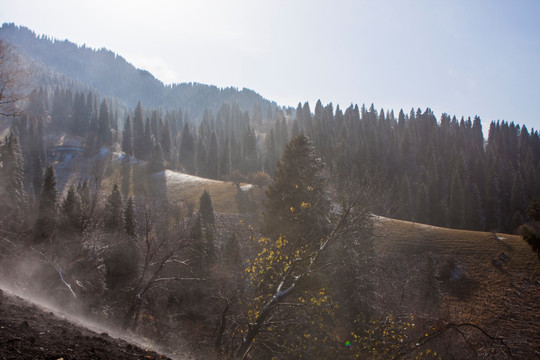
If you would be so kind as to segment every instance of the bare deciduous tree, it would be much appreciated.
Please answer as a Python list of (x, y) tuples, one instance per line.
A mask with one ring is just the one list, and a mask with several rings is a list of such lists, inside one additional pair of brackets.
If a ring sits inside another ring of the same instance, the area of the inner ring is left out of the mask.
[(169, 268), (175, 264), (182, 266), (187, 264), (188, 260), (183, 257), (182, 250), (189, 246), (188, 239), (189, 219), (185, 215), (181, 208), (175, 208), (167, 204), (158, 205), (146, 198), (142, 208), (141, 236), (138, 241), (139, 253), (141, 257), (140, 266), (140, 274), (131, 286), (128, 309), (122, 326), (127, 330), (136, 326), (142, 306), (145, 302), (145, 297), (152, 289), (162, 289), (167, 291), (166, 285), (173, 282), (178, 282), (195, 279), (180, 277), (176, 270)]
[(7, 116), (15, 116), (20, 114), (21, 110), (19, 103), (29, 95), (29, 89), (27, 73), (19, 57), (13, 48), (0, 39), (0, 115)]

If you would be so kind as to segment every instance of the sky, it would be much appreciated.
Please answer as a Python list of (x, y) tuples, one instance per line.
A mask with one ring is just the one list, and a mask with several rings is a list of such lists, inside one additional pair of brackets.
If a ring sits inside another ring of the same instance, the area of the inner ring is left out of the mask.
[(320, 1), (316, 0), (220, 0), (86, 1), (64, 0), (0, 0), (0, 21), (26, 26), (37, 33), (95, 48), (108, 48), (139, 68), (145, 69), (165, 83), (195, 82), (226, 87), (249, 88), (283, 106), (292, 106), (309, 101), (313, 110), (316, 100), (346, 108), (351, 104), (373, 104), (379, 109), (409, 112), (411, 108), (431, 108), (438, 118), (443, 112), (459, 117), (480, 116), (485, 126), (493, 120), (513, 121), (539, 130), (540, 123), (540, 0), (465, 0), (445, 1), (379, 0), (375, 1), (349, 0)]

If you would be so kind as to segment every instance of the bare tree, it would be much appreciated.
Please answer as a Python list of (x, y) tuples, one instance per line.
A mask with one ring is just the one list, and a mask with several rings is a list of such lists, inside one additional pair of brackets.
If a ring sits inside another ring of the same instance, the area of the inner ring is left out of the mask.
[(20, 101), (25, 99), (29, 94), (29, 90), (27, 72), (22, 64), (21, 60), (13, 48), (0, 39), (0, 115), (5, 116), (15, 116), (20, 114), (21, 110), (19, 105)]
[(138, 242), (140, 261), (140, 273), (132, 284), (130, 291), (130, 298), (127, 312), (124, 318), (123, 326), (126, 330), (135, 327), (142, 307), (146, 302), (145, 298), (151, 290), (158, 289), (166, 290), (166, 284), (194, 279), (179, 276), (176, 265), (182, 266), (188, 264), (188, 259), (184, 258), (182, 250), (189, 246), (188, 237), (189, 222), (190, 218), (186, 217), (181, 208), (174, 208), (169, 204), (158, 204), (146, 198), (142, 208), (141, 234)]

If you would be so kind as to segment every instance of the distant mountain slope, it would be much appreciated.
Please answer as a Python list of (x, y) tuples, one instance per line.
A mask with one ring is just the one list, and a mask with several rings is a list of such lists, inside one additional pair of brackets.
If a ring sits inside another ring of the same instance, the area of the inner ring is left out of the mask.
[(274, 108), (278, 105), (266, 99), (252, 90), (246, 89), (227, 88), (223, 89), (213, 86), (195, 83), (184, 83), (166, 86), (147, 71), (136, 68), (122, 57), (104, 48), (97, 50), (83, 46), (79, 46), (67, 40), (60, 41), (44, 36), (38, 36), (31, 30), (25, 27), (4, 23), (0, 30), (0, 37), (18, 48), (23, 54), (55, 71), (93, 87), (108, 96), (117, 97), (131, 107), (135, 107), (139, 100), (147, 107), (178, 108), (189, 110), (192, 117), (196, 118), (201, 117), (204, 109), (217, 110), (222, 103), (227, 102), (232, 104), (236, 103), (245, 110), (251, 111), (256, 103), (264, 110), (270, 106)]

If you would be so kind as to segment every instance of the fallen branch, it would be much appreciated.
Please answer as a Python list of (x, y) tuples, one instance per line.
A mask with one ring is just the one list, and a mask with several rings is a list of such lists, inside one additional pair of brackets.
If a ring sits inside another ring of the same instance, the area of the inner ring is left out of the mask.
[(68, 288), (75, 298), (77, 298), (77, 297), (70, 284), (66, 282), (63, 276), (61, 268), (55, 263), (54, 265), (59, 275), (61, 280), (67, 288)]
[(402, 358), (415, 349), (437, 338), (445, 333), (450, 330), (454, 330), (460, 334), (473, 351), (476, 351), (461, 329), (464, 328), (470, 327), (480, 331), (484, 336), (493, 341), (497, 342), (506, 349), (510, 358), (514, 358), (513, 357), (510, 347), (504, 342), (504, 338), (490, 335), (488, 332), (478, 325), (470, 323), (456, 323), (450, 322), (429, 334), (427, 332), (425, 336), (412, 343), (416, 346), (412, 347), (408, 347), (408, 349), (399, 352), (391, 359), (397, 359)]

